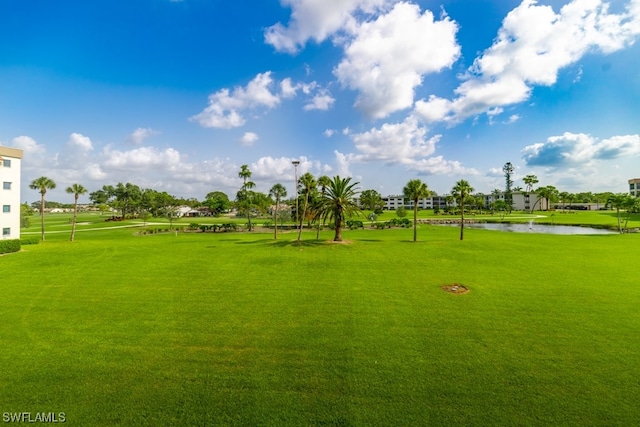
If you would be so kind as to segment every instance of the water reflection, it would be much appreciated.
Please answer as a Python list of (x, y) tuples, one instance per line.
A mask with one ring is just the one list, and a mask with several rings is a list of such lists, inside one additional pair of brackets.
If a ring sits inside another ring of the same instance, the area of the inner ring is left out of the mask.
[[(521, 233), (534, 233), (551, 234), (574, 235), (587, 235), (610, 234), (616, 234), (616, 232), (610, 230), (587, 227), (559, 225), (547, 225), (530, 223), (487, 223), (465, 224), (465, 228), (482, 229)], [(459, 227), (459, 224), (454, 226)]]

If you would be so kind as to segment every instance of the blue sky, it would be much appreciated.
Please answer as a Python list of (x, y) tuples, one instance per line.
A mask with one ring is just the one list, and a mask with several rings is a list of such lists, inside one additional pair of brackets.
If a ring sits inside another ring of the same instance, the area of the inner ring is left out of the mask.
[(438, 193), (447, 193), (458, 179), (467, 179), (477, 191), (486, 192), (505, 186), (501, 168), (506, 161), (514, 163), (516, 186), (526, 174), (537, 174), (541, 185), (555, 185), (562, 191), (626, 191), (628, 178), (640, 177), (640, 0), (522, 0), (439, 0), (404, 1), (384, 0), (135, 0), (88, 1), (6, 0), (0, 4), (0, 144), (24, 149), (22, 200), (33, 201), (39, 197), (27, 184), (42, 174), (55, 180), (59, 187), (48, 195), (49, 200), (70, 201), (63, 188), (78, 182), (93, 192), (105, 184), (128, 182), (180, 196), (202, 199), (210, 191), (222, 190), (233, 197), (241, 184), (237, 174), (242, 164), (249, 165), (258, 190), (266, 192), (278, 181), (294, 192), (293, 158), (301, 161), (299, 173), (353, 176), (364, 189), (375, 189), (384, 195), (400, 193), (408, 180), (419, 177)]

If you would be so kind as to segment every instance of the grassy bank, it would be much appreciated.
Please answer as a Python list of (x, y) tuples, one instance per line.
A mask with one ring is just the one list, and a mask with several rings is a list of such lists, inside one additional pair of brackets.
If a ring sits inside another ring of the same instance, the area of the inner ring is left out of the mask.
[[(458, 241), (456, 228), (421, 226), (418, 243), (412, 243), (410, 229), (345, 231), (349, 244), (330, 244), (328, 231), (316, 242), (314, 233), (305, 233), (303, 245), (294, 244), (295, 233), (284, 233), (277, 242), (268, 234), (194, 234), (135, 236), (132, 228), (87, 232), (72, 244), (62, 235), (51, 235), (45, 243), (25, 247), (23, 252), (0, 257), (3, 284), (0, 367), (1, 411), (64, 412), (69, 425), (633, 425), (640, 416), (639, 313), (640, 293), (636, 267), (640, 252), (640, 236), (552, 236), (467, 230), (467, 241)], [(454, 282), (466, 285), (471, 291), (461, 296), (443, 292), (440, 286)]]

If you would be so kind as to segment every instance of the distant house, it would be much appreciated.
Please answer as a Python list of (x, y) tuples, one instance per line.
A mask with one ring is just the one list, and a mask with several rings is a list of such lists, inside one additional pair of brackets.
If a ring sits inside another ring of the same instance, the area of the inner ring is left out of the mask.
[(0, 146), (0, 182), (2, 182), (2, 187), (0, 190), (0, 203), (2, 206), (2, 212), (0, 212), (0, 239), (20, 239), (20, 198), (21, 176), (21, 160), (23, 156), (23, 151), (18, 149)]
[(632, 196), (640, 197), (640, 178), (634, 178), (636, 179), (631, 179), (628, 181), (629, 187), (629, 194)]

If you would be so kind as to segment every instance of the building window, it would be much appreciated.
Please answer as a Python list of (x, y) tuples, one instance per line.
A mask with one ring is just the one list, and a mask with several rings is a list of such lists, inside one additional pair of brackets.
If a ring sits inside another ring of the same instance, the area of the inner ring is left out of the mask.
[(3, 189), (6, 190), (10, 190), (11, 188), (11, 184), (13, 183), (9, 182), (3, 182)]
[(3, 236), (7, 236), (10, 235), (10, 228), (8, 227), (4, 228), (3, 227), (2, 234)]
[(3, 213), (7, 213), (11, 212), (11, 208), (10, 205), (3, 205)]
[(6, 167), (11, 167), (11, 160), (7, 159), (3, 159), (3, 166)]

